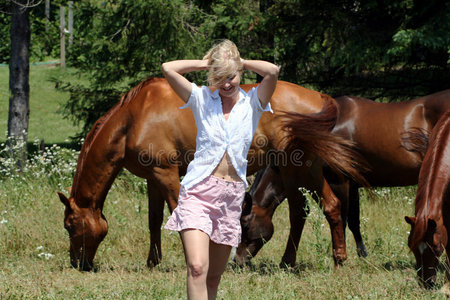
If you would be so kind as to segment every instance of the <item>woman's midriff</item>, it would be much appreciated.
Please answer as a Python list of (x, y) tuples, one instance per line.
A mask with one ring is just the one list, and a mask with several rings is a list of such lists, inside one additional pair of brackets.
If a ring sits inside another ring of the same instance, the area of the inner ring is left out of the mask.
[(214, 170), (211, 175), (221, 178), (228, 181), (242, 181), (242, 179), (238, 176), (234, 167), (233, 166), (229, 156), (227, 152), (225, 152), (225, 153), (218, 165)]

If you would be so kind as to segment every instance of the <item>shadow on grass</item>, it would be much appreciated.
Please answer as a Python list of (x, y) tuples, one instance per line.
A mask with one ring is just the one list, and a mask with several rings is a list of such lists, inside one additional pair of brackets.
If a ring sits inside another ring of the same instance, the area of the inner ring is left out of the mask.
[(45, 151), (46, 148), (50, 148), (54, 145), (64, 148), (78, 151), (82, 148), (79, 142), (67, 142), (47, 143), (41, 143), (40, 145), (36, 145), (36, 144), (32, 142), (28, 142), (27, 145), (28, 157), (32, 156), (37, 153)]
[(168, 273), (178, 272), (180, 269), (185, 270), (185, 265), (169, 264), (160, 265), (150, 268), (145, 264), (135, 263), (129, 265), (124, 263), (125, 264), (109, 265), (94, 265), (94, 269), (89, 272), (97, 273), (114, 272), (137, 273), (149, 272)]
[(399, 270), (414, 269), (415, 267), (415, 263), (409, 260), (392, 260), (382, 264), (382, 267), (386, 270), (388, 271)]
[[(27, 147), (28, 157), (31, 157), (36, 154), (40, 152), (40, 153), (44, 152), (46, 148), (50, 148), (55, 145), (61, 148), (69, 149), (78, 151), (81, 149), (81, 145), (79, 142), (73, 141), (74, 142), (71, 141), (67, 142), (63, 142), (49, 143), (41, 142), (38, 146), (36, 143), (32, 142), (27, 142)], [(6, 144), (6, 140), (0, 140), (0, 144)], [(6, 146), (3, 146), (2, 149)]]
[(320, 268), (312, 264), (308, 263), (296, 263), (295, 267), (291, 267), (284, 265), (284, 266), (277, 264), (269, 260), (265, 260), (257, 264), (254, 264), (250, 262), (250, 264), (246, 266), (240, 266), (233, 262), (229, 262), (228, 267), (232, 269), (236, 273), (244, 273), (249, 271), (257, 273), (262, 276), (273, 275), (274, 273), (285, 272), (293, 274), (299, 277), (303, 276), (305, 271), (310, 270), (319, 270)]

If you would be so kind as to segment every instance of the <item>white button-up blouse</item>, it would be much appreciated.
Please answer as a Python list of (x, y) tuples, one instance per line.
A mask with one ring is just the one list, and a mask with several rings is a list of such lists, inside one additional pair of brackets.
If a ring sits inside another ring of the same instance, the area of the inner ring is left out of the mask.
[(218, 89), (213, 92), (206, 86), (199, 87), (192, 83), (192, 92), (186, 104), (179, 108), (183, 109), (187, 107), (192, 110), (197, 128), (196, 147), (194, 158), (188, 166), (187, 172), (180, 184), (187, 190), (211, 174), (220, 162), (226, 151), (228, 152), (231, 162), (237, 173), (244, 183), (247, 189), (248, 185), (246, 178), (247, 160), (247, 155), (260, 118), (264, 111), (268, 111), (273, 112), (269, 104), (263, 109), (257, 95), (257, 87), (250, 90), (248, 94), (240, 88), (240, 97), (238, 101), (231, 110), (228, 120), (226, 120), (223, 113), (221, 100)]

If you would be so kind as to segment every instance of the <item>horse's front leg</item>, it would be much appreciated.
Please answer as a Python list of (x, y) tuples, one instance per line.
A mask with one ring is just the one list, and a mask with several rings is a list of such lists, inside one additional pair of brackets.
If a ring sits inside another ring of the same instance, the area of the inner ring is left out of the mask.
[(285, 251), (280, 264), (282, 267), (287, 266), (294, 267), (296, 262), (296, 255), (298, 247), (301, 237), (307, 215), (307, 211), (305, 210), (306, 198), (299, 192), (297, 188), (286, 188), (286, 194), (288, 199), (289, 207), (290, 231)]
[(150, 248), (147, 262), (147, 266), (151, 268), (159, 264), (162, 258), (161, 245), (161, 231), (164, 215), (164, 202), (168, 203), (170, 213), (174, 210), (177, 204), (178, 196), (180, 187), (178, 173), (178, 169), (174, 168), (169, 168), (171, 169), (158, 170), (158, 172), (154, 172), (154, 178), (147, 180), (148, 189), (149, 217), (150, 243)]
[(147, 262), (147, 266), (151, 268), (157, 265), (161, 262), (162, 257), (161, 250), (161, 228), (163, 220), (164, 212), (164, 199), (161, 193), (158, 185), (150, 182), (150, 180), (147, 180), (148, 194), (148, 204), (149, 210), (148, 217), (150, 236), (150, 248), (148, 257)]
[(342, 264), (347, 258), (345, 239), (344, 224), (342, 218), (341, 204), (339, 199), (335, 195), (328, 184), (324, 178), (322, 188), (322, 204), (324, 213), (329, 224), (332, 237), (333, 253), (333, 258), (336, 266)]

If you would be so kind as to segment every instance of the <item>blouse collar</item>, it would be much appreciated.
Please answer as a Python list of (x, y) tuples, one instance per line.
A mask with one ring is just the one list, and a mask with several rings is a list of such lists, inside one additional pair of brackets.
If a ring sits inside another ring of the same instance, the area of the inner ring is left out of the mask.
[[(238, 102), (239, 102), (243, 99), (248, 96), (246, 92), (240, 87), (239, 88), (239, 98)], [(220, 100), (219, 90), (217, 88), (212, 94), (212, 99), (215, 100)]]

